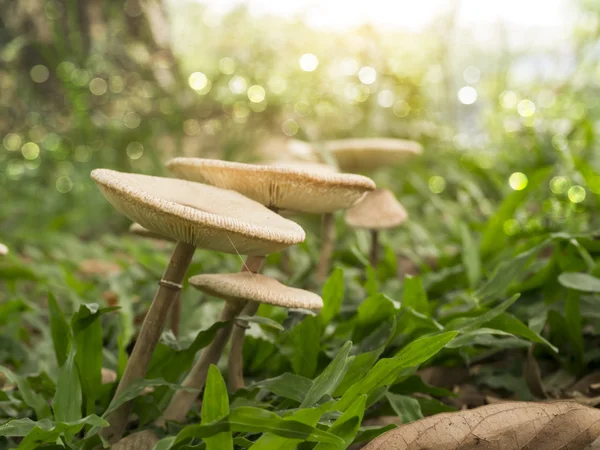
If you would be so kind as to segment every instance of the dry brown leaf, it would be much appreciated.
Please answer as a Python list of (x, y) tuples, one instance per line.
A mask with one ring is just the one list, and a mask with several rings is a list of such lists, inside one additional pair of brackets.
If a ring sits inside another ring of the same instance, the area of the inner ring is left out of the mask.
[(471, 410), (435, 415), (391, 430), (376, 439), (366, 446), (364, 450), (541, 450), (580, 450), (594, 442), (600, 435), (600, 410), (584, 406), (572, 401), (561, 401), (547, 403), (511, 402), (489, 405)]
[(96, 259), (88, 259), (81, 261), (79, 266), (79, 270), (83, 275), (92, 276), (92, 275), (105, 276), (112, 274), (121, 272), (121, 267), (117, 264), (113, 262), (104, 260)]
[(115, 444), (110, 448), (113, 450), (152, 450), (156, 444), (159, 440), (153, 432), (149, 430), (144, 430), (130, 435), (122, 439)]
[(587, 395), (593, 391), (597, 391), (600, 386), (597, 384), (600, 383), (600, 372), (594, 372), (585, 376), (579, 380), (567, 389), (567, 392), (571, 393), (578, 392), (582, 394)]

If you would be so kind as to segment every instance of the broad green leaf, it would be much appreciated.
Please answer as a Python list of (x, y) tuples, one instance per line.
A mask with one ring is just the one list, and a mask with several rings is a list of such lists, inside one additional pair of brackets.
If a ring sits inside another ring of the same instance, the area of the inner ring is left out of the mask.
[[(201, 420), (203, 424), (207, 424), (211, 422), (218, 421), (226, 417), (229, 413), (229, 400), (225, 383), (218, 368), (212, 364), (209, 369), (204, 393), (201, 414)], [(233, 444), (231, 431), (226, 431), (204, 439), (207, 450), (233, 450)]]
[(281, 397), (293, 400), (299, 403), (302, 402), (307, 395), (312, 385), (312, 380), (301, 376), (287, 372), (277, 377), (261, 381), (249, 387), (258, 387), (269, 391)]
[(59, 306), (54, 295), (50, 291), (48, 294), (48, 304), (50, 324), (51, 333), (53, 344), (58, 366), (63, 366), (70, 352), (71, 340), (71, 330), (69, 325), (64, 316), (62, 311)]
[(75, 358), (76, 365), (79, 372), (82, 393), (85, 400), (85, 408), (87, 414), (92, 414), (94, 411), (96, 399), (101, 395), (102, 377), (101, 372), (103, 361), (103, 355), (102, 328), (100, 318), (101, 314), (110, 310), (99, 310), (96, 305), (84, 304), (72, 318), (72, 325), (74, 333), (74, 339), (76, 351)]
[(455, 338), (458, 333), (457, 331), (451, 331), (431, 336), (423, 337), (412, 342), (405, 347), (392, 358), (387, 358), (379, 360), (371, 370), (362, 379), (351, 386), (344, 394), (336, 406), (337, 410), (344, 411), (361, 395), (370, 393), (374, 390), (383, 386), (388, 386), (392, 384), (401, 370), (407, 368), (415, 367), (428, 360)]
[(173, 436), (169, 436), (162, 439), (158, 442), (155, 445), (153, 450), (169, 450), (175, 442), (177, 437)]
[(324, 285), (322, 295), (324, 306), (321, 310), (320, 315), (322, 323), (326, 325), (330, 323), (333, 318), (339, 314), (344, 294), (344, 285), (343, 270), (340, 268), (335, 268)]
[(296, 374), (310, 378), (314, 376), (317, 370), (318, 358), (320, 351), (320, 340), (322, 331), (321, 319), (317, 316), (307, 316), (295, 327), (289, 332), (289, 336), (293, 345), (294, 350), (291, 359), (292, 368)]
[(445, 412), (453, 412), (457, 410), (455, 407), (446, 404), (438, 400), (433, 398), (419, 397), (418, 400), (421, 410), (421, 411), (424, 416), (428, 416)]
[(8, 381), (16, 385), (19, 392), (25, 403), (34, 410), (38, 419), (45, 419), (51, 417), (52, 415), (50, 408), (44, 397), (34, 391), (28, 383), (26, 379), (23, 377), (14, 373), (6, 367), (0, 366), (0, 372), (2, 372)]
[(342, 380), (348, 368), (347, 361), (348, 355), (352, 347), (352, 342), (346, 342), (332, 361), (314, 381), (308, 393), (302, 402), (299, 408), (306, 408), (312, 406), (320, 400), (324, 395), (331, 394), (337, 387)]
[(595, 277), (586, 273), (574, 272), (565, 272), (558, 275), (558, 280), (561, 285), (567, 288), (583, 292), (600, 293), (600, 278)]
[(419, 375), (413, 375), (399, 383), (394, 385), (390, 390), (393, 393), (405, 395), (416, 393), (423, 393), (438, 397), (452, 397), (457, 395), (450, 390), (426, 384)]
[(73, 422), (54, 422), (48, 419), (44, 419), (36, 422), (28, 418), (18, 419), (14, 419), (0, 425), (0, 436), (11, 437), (25, 437), (18, 448), (32, 449), (37, 449), (42, 444), (55, 442), (62, 433), (67, 434), (72, 436), (81, 431), (84, 425), (88, 425), (98, 427), (107, 427), (109, 423), (94, 414)]
[(460, 228), (461, 233), (462, 249), (462, 260), (466, 273), (470, 288), (474, 290), (481, 278), (481, 265), (479, 252), (479, 248), (476, 244), (466, 224), (462, 222)]
[(520, 295), (516, 294), (514, 295), (497, 306), (476, 317), (465, 319), (461, 318), (452, 320), (445, 328), (450, 329), (459, 330), (464, 333), (470, 332), (476, 330), (486, 323), (502, 314), (513, 305)]
[(366, 268), (366, 280), (364, 286), (368, 296), (376, 295), (379, 291), (379, 283), (377, 277), (377, 273), (375, 269), (370, 264)]
[(79, 375), (75, 362), (75, 353), (72, 349), (64, 365), (60, 368), (58, 378), (55, 396), (52, 402), (52, 408), (56, 419), (60, 422), (74, 422), (81, 419), (82, 399), (82, 394)]
[(420, 405), (417, 399), (409, 396), (394, 394), (389, 392), (386, 393), (386, 397), (391, 407), (402, 420), (402, 424), (406, 424), (423, 418)]
[(384, 433), (398, 427), (394, 424), (390, 424), (382, 427), (367, 427), (361, 428), (359, 432), (352, 443), (356, 444), (365, 442), (369, 442), (373, 440), (377, 437)]
[(488, 345), (493, 346), (496, 344), (502, 344), (496, 338), (490, 338), (491, 336), (514, 337), (512, 334), (504, 331), (491, 328), (482, 327), (459, 335), (453, 341), (447, 345), (447, 348), (455, 348), (468, 347), (476, 345)]
[(430, 307), (425, 289), (423, 287), (422, 281), (421, 277), (415, 277), (407, 275), (404, 280), (404, 288), (402, 300), (402, 308), (407, 307), (411, 308), (415, 311), (429, 317), (431, 313)]
[(344, 444), (340, 446), (340, 445), (320, 443), (316, 446), (314, 450), (342, 450), (349, 447), (356, 435), (363, 418), (367, 396), (363, 395), (357, 398), (354, 402), (332, 425), (328, 431), (344, 440)]
[(505, 312), (485, 323), (485, 327), (498, 329), (529, 340), (532, 342), (539, 343), (548, 346), (553, 351), (557, 353), (558, 349), (538, 333), (533, 330), (511, 314)]
[[(270, 433), (266, 433), (257, 440), (255, 444), (250, 447), (253, 450), (284, 450), (294, 448), (303, 441), (300, 439), (294, 439), (278, 436)], [(318, 421), (325, 411), (321, 408), (310, 408), (308, 409), (300, 409), (291, 414), (284, 417), (283, 420), (293, 420), (313, 427), (317, 425)]]

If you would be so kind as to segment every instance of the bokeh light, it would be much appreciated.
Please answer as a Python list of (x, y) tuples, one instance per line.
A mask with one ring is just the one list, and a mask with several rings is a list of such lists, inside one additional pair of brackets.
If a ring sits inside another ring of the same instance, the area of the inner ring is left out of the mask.
[(307, 53), (302, 55), (299, 59), (299, 64), (302, 70), (306, 72), (313, 72), (318, 67), (319, 63), (317, 56), (311, 53)]
[(22, 146), (21, 151), (24, 158), (28, 160), (32, 160), (37, 159), (40, 153), (40, 149), (38, 145), (36, 143), (32, 142), (27, 142)]
[(524, 173), (518, 172), (514, 172), (516, 173), (511, 174), (509, 178), (509, 185), (513, 190), (518, 191), (522, 190), (526, 188), (528, 183), (528, 179), (526, 175)]
[(265, 90), (262, 86), (258, 85), (252, 85), (248, 90), (247, 94), (250, 101), (254, 103), (258, 103), (262, 102), (265, 98), (266, 94)]
[(586, 197), (586, 192), (585, 188), (579, 185), (574, 185), (568, 189), (567, 195), (569, 200), (573, 203), (580, 203), (584, 201)]
[(358, 73), (359, 80), (364, 84), (368, 85), (373, 84), (376, 80), (377, 76), (377, 72), (374, 68), (369, 66), (365, 66), (360, 69)]
[(229, 88), (232, 93), (236, 94), (240, 94), (245, 92), (247, 88), (247, 82), (245, 78), (241, 76), (233, 76), (229, 82)]
[(524, 100), (519, 101), (517, 107), (518, 114), (525, 118), (530, 117), (534, 115), (536, 111), (536, 107), (532, 100), (526, 99), (522, 99)]
[(466, 105), (470, 105), (476, 102), (478, 95), (477, 91), (474, 87), (470, 86), (463, 86), (458, 92), (458, 98), (461, 103)]
[(446, 179), (441, 176), (436, 175), (429, 178), (428, 185), (431, 192), (435, 194), (439, 194), (443, 192), (445, 190), (446, 186)]
[(516, 107), (518, 102), (518, 97), (516, 93), (512, 91), (505, 91), (500, 94), (500, 103), (502, 107), (507, 109), (511, 109)]
[(194, 72), (189, 76), (188, 81), (189, 84), (192, 89), (199, 91), (203, 90), (207, 86), (208, 82), (208, 78), (204, 73), (200, 72)]
[(554, 194), (562, 194), (566, 192), (568, 188), (568, 183), (567, 179), (561, 176), (556, 176), (551, 179), (549, 183), (550, 189)]
[(42, 83), (48, 80), (50, 74), (48, 68), (44, 65), (36, 65), (31, 68), (30, 75), (32, 80), (37, 83)]
[(56, 181), (56, 182), (55, 186), (57, 191), (61, 193), (67, 193), (71, 191), (73, 187), (73, 183), (70, 177), (66, 176), (60, 176)]
[(130, 159), (135, 160), (136, 160), (142, 157), (144, 150), (144, 145), (138, 142), (130, 142), (127, 147), (126, 150), (127, 155)]

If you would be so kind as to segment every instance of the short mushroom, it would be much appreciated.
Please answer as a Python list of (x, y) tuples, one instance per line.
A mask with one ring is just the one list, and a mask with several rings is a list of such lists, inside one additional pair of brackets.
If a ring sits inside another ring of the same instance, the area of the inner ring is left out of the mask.
[(404, 208), (398, 201), (390, 190), (379, 188), (374, 191), (367, 194), (356, 204), (346, 211), (345, 220), (348, 225), (354, 228), (360, 228), (369, 230), (371, 234), (371, 238), (370, 261), (372, 266), (376, 267), (378, 260), (378, 236), (380, 230), (388, 229), (397, 227), (404, 223), (408, 218), (408, 214)]
[(323, 144), (324, 148), (334, 157), (341, 170), (355, 172), (364, 172), (399, 164), (410, 158), (418, 155), (422, 153), (422, 147), (419, 143), (407, 140), (387, 138), (360, 138), (358, 139), (345, 139), (326, 141)]
[(322, 254), (325, 253), (326, 263), (320, 263), (317, 278), (320, 282), (324, 281), (329, 271), (329, 258), (333, 248), (335, 238), (332, 213), (337, 210), (348, 208), (366, 193), (375, 189), (375, 183), (369, 178), (354, 174), (344, 174), (322, 170), (322, 165), (318, 171), (313, 168), (287, 165), (282, 166), (249, 164), (197, 158), (176, 158), (167, 162), (167, 167), (179, 177), (190, 180), (204, 182), (223, 188), (235, 190), (275, 210), (289, 210), (314, 214), (323, 214)]
[[(206, 274), (194, 276), (189, 279), (191, 285), (210, 295), (218, 297), (227, 302), (221, 316), (222, 321), (231, 320), (239, 314), (240, 306), (247, 304), (245, 311), (251, 310), (253, 315), (261, 302), (268, 304), (290, 308), (300, 308), (318, 310), (323, 307), (323, 302), (320, 296), (311, 292), (286, 286), (271, 277), (247, 272), (241, 272), (230, 274)], [(201, 389), (204, 384), (210, 365), (217, 363), (226, 342), (217, 336), (205, 350), (181, 385), (187, 388)], [(176, 421), (182, 421), (198, 396), (198, 391), (177, 390), (159, 421), (160, 426), (167, 420)], [(242, 377), (242, 360), (241, 356), (244, 333), (240, 333), (241, 339), (232, 338), (231, 353), (237, 352), (239, 357), (235, 358), (236, 364), (229, 366), (230, 376), (232, 370), (237, 377)], [(237, 325), (234, 330), (245, 330), (244, 326)]]
[[(150, 308), (145, 318), (131, 355), (115, 394), (119, 395), (133, 382), (144, 377), (154, 349), (158, 341), (169, 309), (178, 293), (196, 247), (235, 254), (264, 255), (304, 241), (305, 234), (300, 226), (270, 211), (262, 205), (235, 192), (188, 181), (112, 171), (107, 169), (95, 169), (91, 175), (105, 197), (119, 211), (148, 230), (175, 239), (177, 243)], [(108, 416), (110, 426), (102, 430), (104, 437), (113, 443), (120, 438), (125, 428), (131, 407), (131, 401), (123, 404)]]

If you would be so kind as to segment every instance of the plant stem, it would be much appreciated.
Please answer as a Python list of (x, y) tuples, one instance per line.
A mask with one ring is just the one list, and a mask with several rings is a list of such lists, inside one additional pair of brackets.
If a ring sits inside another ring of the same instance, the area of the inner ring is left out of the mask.
[(334, 250), (336, 233), (333, 213), (324, 213), (322, 219), (321, 246), (320, 259), (316, 271), (316, 279), (318, 283), (324, 283), (329, 274), (330, 261)]
[(370, 261), (372, 268), (376, 269), (378, 263), (379, 255), (378, 232), (379, 231), (374, 229), (370, 231), (371, 235)]
[[(228, 341), (232, 331), (233, 325), (233, 319), (238, 316), (245, 306), (247, 302), (226, 302), (218, 321), (232, 321), (225, 327), (220, 329), (209, 346), (205, 348), (200, 357), (196, 362), (182, 383), (183, 387), (195, 389), (198, 391), (177, 390), (160, 418), (156, 421), (156, 425), (163, 427), (166, 421), (173, 421), (182, 422), (193, 405), (205, 384), (209, 368), (211, 364), (217, 364)], [(242, 270), (256, 273), (261, 270), (265, 260), (265, 256), (248, 256), (244, 262)]]
[[(178, 242), (172, 254), (151, 306), (145, 318), (123, 375), (116, 390), (113, 400), (119, 396), (126, 388), (139, 379), (143, 379), (166, 320), (170, 308), (174, 300), (178, 296), (180, 287), (188, 268), (195, 250), (195, 246), (182, 242)], [(126, 428), (129, 415), (131, 411), (133, 400), (124, 403), (109, 415), (108, 420), (110, 426), (101, 431), (103, 437), (112, 442), (117, 441), (122, 435)]]
[[(231, 339), (231, 347), (228, 362), (228, 382), (230, 391), (233, 393), (245, 386), (243, 372), (243, 350), (246, 328), (248, 326), (247, 321), (243, 323), (236, 323), (233, 329)], [(259, 302), (249, 301), (246, 305), (241, 314), (241, 315), (250, 317), (255, 315), (260, 305)]]

